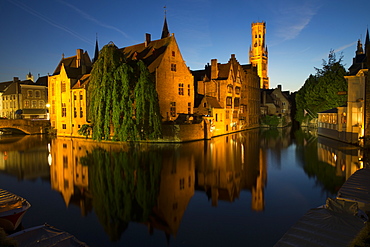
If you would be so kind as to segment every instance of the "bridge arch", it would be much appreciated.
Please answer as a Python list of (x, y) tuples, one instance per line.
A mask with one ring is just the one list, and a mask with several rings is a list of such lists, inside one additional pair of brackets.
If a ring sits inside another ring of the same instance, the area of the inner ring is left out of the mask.
[(31, 134), (29, 135), (36, 134), (43, 134), (47, 133), (49, 128), (50, 128), (50, 121), (48, 120), (39, 120), (19, 119), (0, 119), (0, 129), (16, 129), (21, 131), (25, 133), (26, 134)]

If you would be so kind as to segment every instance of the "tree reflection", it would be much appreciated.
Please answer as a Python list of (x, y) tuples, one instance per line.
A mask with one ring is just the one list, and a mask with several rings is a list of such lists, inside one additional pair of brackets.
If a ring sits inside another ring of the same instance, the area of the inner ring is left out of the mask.
[(143, 222), (147, 221), (155, 205), (159, 190), (160, 177), (162, 160), (160, 155), (154, 151), (137, 151), (132, 148), (127, 152), (111, 152), (101, 148), (96, 148), (81, 160), (82, 163), (89, 166), (89, 180), (90, 188), (93, 198), (93, 205), (100, 222), (112, 241), (116, 241), (120, 239), (121, 234), (125, 231), (130, 221)]

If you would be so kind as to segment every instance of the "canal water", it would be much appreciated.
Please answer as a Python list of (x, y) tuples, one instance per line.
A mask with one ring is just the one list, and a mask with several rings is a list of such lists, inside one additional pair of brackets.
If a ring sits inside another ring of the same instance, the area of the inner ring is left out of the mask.
[(251, 130), (215, 138), (208, 141), (200, 141), (181, 144), (117, 144), (97, 143), (90, 140), (71, 138), (49, 139), (45, 136), (2, 136), (0, 140), (0, 187), (26, 198), (32, 206), (23, 218), (22, 228), (27, 228), (47, 223), (72, 234), (90, 246), (273, 246), (283, 235), (308, 209), (323, 205), (328, 197), (333, 197), (344, 182), (353, 172), (362, 167), (362, 152), (355, 147), (317, 136), (314, 130), (307, 129), (294, 131), (289, 128), (270, 130)]

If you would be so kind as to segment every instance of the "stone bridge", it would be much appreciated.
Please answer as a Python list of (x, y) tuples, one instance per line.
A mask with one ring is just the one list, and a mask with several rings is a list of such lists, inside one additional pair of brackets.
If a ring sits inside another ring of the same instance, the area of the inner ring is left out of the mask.
[(43, 134), (47, 133), (49, 128), (50, 128), (50, 121), (48, 120), (38, 120), (18, 119), (0, 119), (0, 129), (16, 129), (21, 131), (25, 133), (26, 134)]

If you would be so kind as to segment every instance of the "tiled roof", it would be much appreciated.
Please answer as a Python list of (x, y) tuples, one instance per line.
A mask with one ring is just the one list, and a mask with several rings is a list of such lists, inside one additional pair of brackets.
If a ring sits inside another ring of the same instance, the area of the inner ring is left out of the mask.
[(146, 45), (146, 43), (143, 43), (135, 45), (122, 48), (120, 50), (126, 54), (129, 60), (142, 60), (148, 68), (152, 74), (160, 64), (162, 60), (164, 54), (169, 44), (174, 41), (174, 36), (169, 37), (157, 40), (151, 41)]
[[(69, 78), (77, 78), (79, 74), (80, 76), (82, 71), (81, 67), (77, 69), (77, 64), (76, 59), (77, 61), (77, 55), (69, 57), (65, 58), (62, 58), (55, 70), (53, 74), (54, 75), (59, 74), (61, 69), (63, 63), (65, 67)], [(89, 56), (87, 52), (85, 51), (82, 55), (82, 60), (81, 64), (84, 64), (86, 67), (86, 73), (90, 73), (92, 66), (92, 64)]]
[(14, 81), (9, 81), (5, 82), (1, 82), (0, 85), (0, 92), (2, 92)]
[(213, 108), (222, 108), (218, 101), (216, 97), (208, 96), (206, 96), (206, 100), (209, 105)]
[(92, 74), (86, 74), (84, 75), (79, 79), (75, 85), (73, 85), (72, 89), (86, 88), (84, 87), (89, 83), (90, 79), (90, 75)]
[[(18, 81), (18, 84), (14, 82), (11, 83), (6, 89), (3, 94), (4, 95), (9, 95), (16, 94), (21, 92), (20, 85), (32, 85), (36, 84), (32, 81), (30, 80), (27, 80), (23, 81)], [(18, 85), (18, 89), (17, 91), (17, 87)]]

